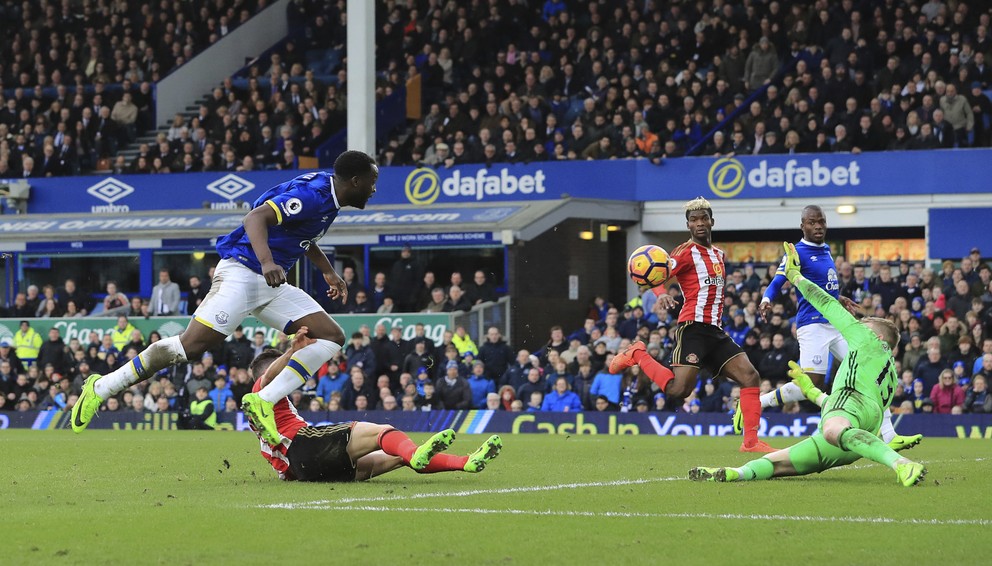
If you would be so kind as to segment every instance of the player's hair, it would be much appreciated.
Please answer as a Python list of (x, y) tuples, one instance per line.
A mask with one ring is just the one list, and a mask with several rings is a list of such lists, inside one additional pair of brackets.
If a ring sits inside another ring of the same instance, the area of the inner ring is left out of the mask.
[(283, 355), (281, 351), (270, 348), (262, 351), (251, 363), (249, 367), (249, 371), (253, 379), (259, 379), (271, 364), (271, 363)]
[(860, 321), (871, 327), (893, 350), (899, 342), (900, 333), (895, 323), (887, 319), (879, 317), (865, 317)]
[(812, 204), (804, 207), (802, 210), (801, 216), (804, 218), (807, 212), (820, 212), (822, 215), (822, 208), (818, 205)]
[(702, 210), (706, 210), (712, 219), (713, 215), (712, 208), (709, 201), (703, 197), (700, 196), (685, 203), (684, 206), (686, 219), (688, 220), (690, 212)]
[(353, 150), (349, 150), (340, 154), (335, 161), (333, 167), (335, 175), (341, 178), (348, 179), (358, 176), (369, 174), (375, 164), (375, 160), (370, 156), (364, 152)]

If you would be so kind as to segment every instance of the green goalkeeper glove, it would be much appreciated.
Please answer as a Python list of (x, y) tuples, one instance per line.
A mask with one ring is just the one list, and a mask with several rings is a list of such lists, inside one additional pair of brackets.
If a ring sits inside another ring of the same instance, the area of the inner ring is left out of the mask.
[(785, 253), (786, 253), (785, 262), (785, 276), (790, 282), (794, 283), (796, 278), (800, 275), (800, 262), (798, 253), (796, 250), (794, 245), (790, 243), (784, 243)]
[(823, 393), (814, 384), (809, 377), (797, 363), (793, 361), (788, 361), (789, 369), (788, 374), (794, 384), (800, 388), (804, 396), (811, 402), (816, 403), (819, 398)]

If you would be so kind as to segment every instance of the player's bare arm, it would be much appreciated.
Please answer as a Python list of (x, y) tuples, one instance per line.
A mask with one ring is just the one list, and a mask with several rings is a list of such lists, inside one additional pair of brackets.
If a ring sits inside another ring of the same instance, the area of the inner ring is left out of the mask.
[(343, 302), (347, 302), (347, 286), (343, 279), (338, 275), (324, 252), (320, 249), (318, 245), (311, 245), (305, 253), (306, 257), (320, 270), (323, 275), (325, 281), (329, 286), (327, 292), (327, 296), (332, 299), (339, 299)]
[(839, 296), (839, 300), (846, 310), (852, 314), (852, 316), (858, 316), (864, 314), (860, 306), (855, 302), (851, 299), (845, 296)]
[(279, 223), (275, 212), (271, 206), (257, 206), (246, 215), (243, 222), (246, 234), (261, 266), (262, 274), (267, 284), (271, 287), (277, 287), (286, 282), (286, 274), (282, 267), (274, 263), (268, 243), (268, 228)]

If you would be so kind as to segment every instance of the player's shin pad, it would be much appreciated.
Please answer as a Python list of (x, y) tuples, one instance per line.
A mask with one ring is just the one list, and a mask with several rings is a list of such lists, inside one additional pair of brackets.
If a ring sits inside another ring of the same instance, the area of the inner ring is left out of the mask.
[(282, 371), (267, 385), (259, 391), (259, 396), (266, 401), (274, 403), (287, 396), (298, 388), (326, 362), (332, 358), (341, 350), (341, 346), (333, 342), (318, 338), (315, 343), (306, 346), (295, 353)]
[(800, 389), (796, 384), (788, 383), (777, 389), (760, 396), (762, 408), (781, 406), (787, 403), (807, 400)]
[(172, 336), (152, 344), (131, 361), (105, 376), (94, 384), (94, 390), (102, 399), (106, 399), (123, 391), (135, 384), (145, 380), (154, 375), (160, 370), (182, 362), (187, 361), (186, 354), (181, 342), (179, 336)]

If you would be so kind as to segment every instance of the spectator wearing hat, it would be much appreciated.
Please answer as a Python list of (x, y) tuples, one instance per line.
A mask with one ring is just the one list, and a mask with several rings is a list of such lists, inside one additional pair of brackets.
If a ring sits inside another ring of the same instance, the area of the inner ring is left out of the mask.
[(964, 391), (956, 381), (952, 370), (946, 369), (940, 373), (940, 380), (938, 384), (934, 385), (930, 393), (930, 398), (933, 403), (935, 413), (942, 414), (951, 414), (954, 407), (963, 409), (965, 398)]
[(467, 380), (472, 392), (472, 408), (485, 409), (487, 401), (488, 395), (495, 394), (495, 383), (486, 376), (485, 364), (479, 360), (475, 360), (472, 364), (471, 371)]
[(0, 338), (0, 363), (7, 361), (10, 365), (11, 369), (15, 375), (25, 371), (24, 365), (14, 351), (12, 339), (8, 337)]
[(744, 70), (744, 87), (748, 90), (756, 90), (770, 80), (778, 68), (778, 58), (774, 47), (766, 36), (762, 36), (745, 61)]
[(445, 369), (446, 371), (445, 376), (437, 381), (436, 385), (437, 393), (440, 402), (445, 409), (452, 410), (465, 410), (473, 408), (473, 397), (472, 390), (468, 382), (459, 373), (459, 365), (457, 361), (452, 360), (447, 362)]

